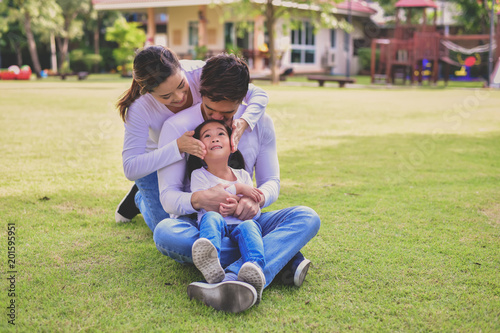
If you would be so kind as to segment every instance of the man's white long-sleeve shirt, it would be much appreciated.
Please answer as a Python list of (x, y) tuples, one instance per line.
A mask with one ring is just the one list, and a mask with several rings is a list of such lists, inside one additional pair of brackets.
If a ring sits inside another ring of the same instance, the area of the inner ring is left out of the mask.
[[(273, 122), (268, 115), (264, 114), (252, 130), (247, 129), (240, 140), (238, 147), (245, 160), (245, 170), (252, 176), (255, 170), (255, 178), (257, 186), (265, 195), (265, 208), (277, 200), (279, 194), (280, 184), (279, 166), (276, 147), (276, 140)], [(198, 212), (192, 207), (190, 185), (186, 172), (187, 153), (182, 159), (158, 170), (160, 200), (165, 211), (173, 216), (185, 215)], [(193, 130), (204, 121), (201, 109), (201, 103), (171, 117), (165, 122), (160, 133), (159, 142), (159, 148), (179, 138), (184, 132)], [(241, 105), (233, 119), (238, 119), (244, 112), (247, 106)]]

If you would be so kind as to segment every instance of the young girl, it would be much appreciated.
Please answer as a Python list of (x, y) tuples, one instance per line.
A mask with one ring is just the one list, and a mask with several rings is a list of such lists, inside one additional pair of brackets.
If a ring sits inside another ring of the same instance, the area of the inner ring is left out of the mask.
[[(192, 132), (187, 132), (178, 139), (158, 150), (158, 142), (160, 131), (164, 122), (172, 115), (201, 102), (200, 88), (202, 84), (200, 78), (205, 62), (192, 60), (178, 60), (174, 52), (162, 46), (150, 46), (140, 51), (135, 58), (132, 84), (117, 103), (120, 115), (124, 122), (125, 128), (123, 151), (123, 166), (126, 178), (136, 183), (118, 206), (115, 213), (116, 222), (127, 222), (140, 212), (152, 231), (159, 222), (170, 216), (164, 211), (159, 199), (157, 170), (179, 161), (184, 153), (203, 157), (206, 151), (200, 142), (192, 138)], [(231, 138), (236, 145), (246, 128), (253, 128), (264, 112), (268, 98), (264, 91), (250, 84), (245, 100), (249, 106), (240, 119), (233, 122), (234, 134)]]
[[(193, 263), (202, 273), (208, 283), (219, 283), (225, 278), (225, 273), (220, 264), (221, 239), (227, 235), (234, 241), (238, 243), (242, 257), (245, 262), (238, 273), (238, 280), (248, 283), (255, 287), (257, 294), (257, 304), (260, 300), (265, 283), (265, 277), (263, 272), (265, 265), (264, 249), (260, 225), (254, 220), (242, 221), (232, 216), (238, 204), (237, 199), (229, 198), (227, 203), (220, 203), (219, 212), (207, 212), (202, 209), (198, 214), (200, 237), (192, 246), (192, 253)], [(223, 121), (215, 120), (207, 120), (196, 128), (194, 136), (203, 142), (207, 150), (203, 161), (195, 156), (190, 156), (188, 163), (188, 175), (191, 170), (191, 191), (205, 190), (222, 183), (227, 186), (226, 191), (238, 196), (246, 196), (259, 203), (262, 199), (263, 193), (258, 189), (253, 187), (252, 179), (244, 169), (244, 161), (239, 150), (232, 154), (230, 140), (231, 130)], [(260, 212), (253, 218), (259, 218)]]

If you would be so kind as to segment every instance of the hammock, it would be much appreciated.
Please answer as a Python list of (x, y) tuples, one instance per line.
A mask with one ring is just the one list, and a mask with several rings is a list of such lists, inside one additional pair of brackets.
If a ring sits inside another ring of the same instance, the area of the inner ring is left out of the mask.
[[(487, 44), (468, 49), (458, 45), (448, 40), (442, 40), (441, 42), (447, 49), (463, 54), (472, 55), (470, 54), (488, 52), (489, 50), (490, 44)], [(496, 45), (497, 46), (495, 41), (493, 41), (492, 46), (492, 50), (496, 49)]]

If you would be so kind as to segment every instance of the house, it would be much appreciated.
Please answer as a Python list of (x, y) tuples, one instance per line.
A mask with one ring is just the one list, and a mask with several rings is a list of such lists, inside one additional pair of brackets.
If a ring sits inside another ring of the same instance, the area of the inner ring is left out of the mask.
[[(227, 2), (208, 0), (92, 0), (95, 10), (116, 10), (129, 14), (134, 13), (135, 20), (145, 22), (147, 37), (147, 44), (156, 44), (168, 46), (182, 58), (190, 58), (202, 49), (210, 55), (219, 53), (231, 46), (237, 46), (248, 60), (250, 69), (255, 72), (267, 71), (267, 48), (264, 16), (249, 17), (249, 23), (254, 27), (240, 37), (236, 32), (237, 22), (229, 20), (221, 21)], [(303, 22), (301, 28), (293, 30), (283, 31), (283, 23), (277, 20), (275, 41), (282, 69), (291, 68), (297, 73), (327, 72), (333, 74), (355, 74), (358, 70), (356, 51), (356, 45), (368, 46), (371, 42), (359, 43), (366, 40), (365, 25), (371, 23), (370, 18), (376, 11), (360, 0), (349, 0), (336, 6), (332, 13), (338, 20), (351, 20), (354, 30), (350, 35), (341, 29), (320, 29), (315, 35), (310, 19), (306, 15), (295, 19)], [(294, 5), (292, 1), (276, 1), (280, 7)]]

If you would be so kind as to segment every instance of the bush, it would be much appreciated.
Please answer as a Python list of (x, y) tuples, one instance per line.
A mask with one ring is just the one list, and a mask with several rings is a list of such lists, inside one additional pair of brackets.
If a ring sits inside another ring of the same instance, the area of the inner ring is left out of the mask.
[(82, 49), (77, 49), (70, 52), (70, 67), (73, 72), (80, 72), (85, 71), (90, 72), (94, 65), (99, 64), (102, 60), (102, 56), (91, 53), (86, 53), (86, 51)]
[[(364, 48), (359, 48), (358, 51), (359, 62), (361, 69), (361, 70), (365, 70), (369, 71), (371, 67), (371, 48), (366, 47)], [(376, 50), (376, 63), (377, 65), (380, 57), (380, 50)]]

